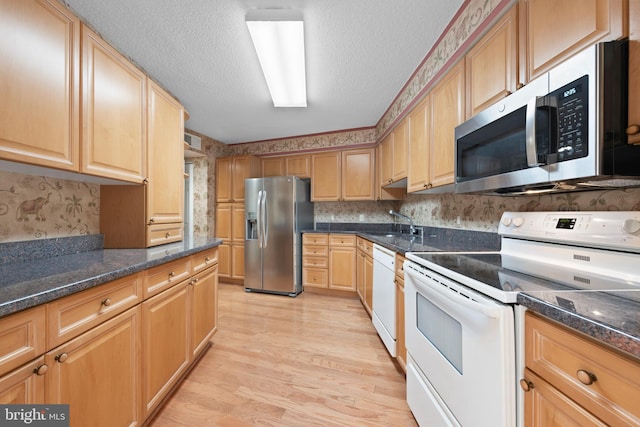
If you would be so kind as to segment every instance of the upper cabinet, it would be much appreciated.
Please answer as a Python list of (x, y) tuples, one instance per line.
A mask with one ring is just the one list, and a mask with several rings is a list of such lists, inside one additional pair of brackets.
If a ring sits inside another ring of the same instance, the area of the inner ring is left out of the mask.
[[(82, 86), (83, 104), (81, 146), (82, 157), (81, 172), (88, 174), (140, 183), (145, 179), (146, 117), (146, 75), (87, 27), (82, 26)], [(182, 141), (182, 136), (177, 140)]]
[(311, 178), (310, 154), (304, 154), (302, 155), (292, 155), (263, 158), (262, 161), (262, 177), (277, 176), (295, 176), (301, 178)]
[(636, 96), (640, 93), (640, 1), (629, 1), (629, 96), (628, 125), (627, 132), (629, 139), (629, 143), (640, 144), (640, 97)]
[(345, 201), (374, 200), (375, 196), (374, 184), (375, 170), (375, 149), (370, 149), (335, 151), (311, 155), (312, 174), (311, 181), (311, 201)]
[(244, 179), (261, 176), (261, 162), (257, 157), (251, 156), (234, 156), (230, 157), (216, 158), (216, 202), (240, 202), (244, 203)]
[(429, 173), (431, 186), (436, 187), (454, 183), (455, 138), (454, 134), (456, 126), (465, 120), (465, 94), (464, 61), (461, 61), (453, 67), (433, 89), (430, 94), (430, 112), (431, 116), (430, 137)]
[(414, 108), (408, 117), (409, 123), (409, 139), (408, 149), (411, 154), (409, 158), (408, 166), (407, 193), (431, 189), (432, 185), (430, 179), (430, 163), (429, 159), (430, 143), (430, 97), (428, 96), (423, 101)]
[[(526, 46), (524, 58), (526, 75), (524, 81), (529, 82), (559, 63), (590, 45), (600, 41), (613, 40), (623, 37), (625, 33), (627, 14), (626, 6), (627, 2), (623, 0), (520, 0), (521, 10), (523, 18), (521, 25), (521, 42)], [(627, 3), (633, 4), (635, 0)]]
[(518, 34), (517, 17), (518, 9), (517, 5), (511, 8), (465, 56), (466, 82), (468, 93), (468, 105), (467, 116), (472, 116), (512, 93), (519, 87), (521, 82), (518, 82)]
[(408, 139), (407, 120), (403, 119), (381, 143), (380, 154), (380, 160), (382, 163), (380, 169), (380, 182), (382, 186), (393, 187), (405, 187), (407, 175), (407, 153)]
[(80, 34), (80, 23), (77, 17), (54, 1), (28, 1), (0, 0), (0, 81), (0, 158), (43, 166), (75, 171), (79, 170), (79, 130)]

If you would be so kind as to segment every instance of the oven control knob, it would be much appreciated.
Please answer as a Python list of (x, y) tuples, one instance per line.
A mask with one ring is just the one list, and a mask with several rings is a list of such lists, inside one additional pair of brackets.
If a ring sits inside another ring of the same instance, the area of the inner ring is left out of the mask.
[(623, 229), (626, 233), (634, 235), (639, 233), (640, 231), (640, 221), (632, 219), (628, 219), (627, 221), (626, 219), (623, 225)]
[(524, 219), (520, 217), (517, 217), (513, 219), (513, 224), (515, 227), (519, 227), (523, 225), (524, 221)]
[(512, 223), (512, 219), (509, 217), (503, 217), (501, 221), (503, 225), (508, 227)]

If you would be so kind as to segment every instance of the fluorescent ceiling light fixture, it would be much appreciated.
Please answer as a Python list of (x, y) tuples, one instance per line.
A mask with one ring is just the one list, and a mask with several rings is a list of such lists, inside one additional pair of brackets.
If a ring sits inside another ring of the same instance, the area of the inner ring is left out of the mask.
[(246, 16), (246, 23), (250, 34), (275, 107), (307, 107), (305, 68), (304, 43), (304, 25), (301, 13), (297, 11), (286, 9), (263, 9), (249, 11)]

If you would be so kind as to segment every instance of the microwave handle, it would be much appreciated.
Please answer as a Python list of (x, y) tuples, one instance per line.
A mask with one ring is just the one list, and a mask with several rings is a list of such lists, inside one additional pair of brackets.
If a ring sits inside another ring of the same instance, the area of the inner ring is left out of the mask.
[(535, 167), (541, 165), (538, 161), (536, 139), (536, 113), (538, 97), (534, 97), (527, 102), (525, 123), (526, 127), (525, 134), (525, 143), (527, 163), (529, 167)]

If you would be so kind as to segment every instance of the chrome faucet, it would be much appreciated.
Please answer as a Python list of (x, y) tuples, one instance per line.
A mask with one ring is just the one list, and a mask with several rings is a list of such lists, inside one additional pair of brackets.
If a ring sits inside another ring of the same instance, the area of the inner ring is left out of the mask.
[(413, 219), (408, 216), (399, 213), (394, 211), (395, 210), (390, 210), (389, 213), (390, 215), (405, 219), (409, 221), (410, 225), (410, 234), (412, 235), (417, 234), (417, 231), (413, 221)]

